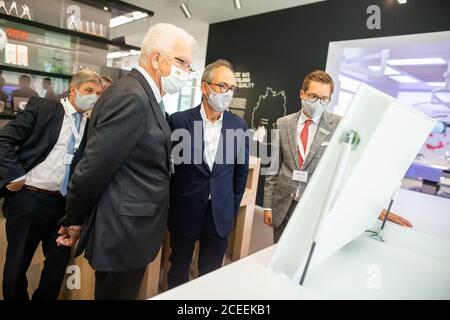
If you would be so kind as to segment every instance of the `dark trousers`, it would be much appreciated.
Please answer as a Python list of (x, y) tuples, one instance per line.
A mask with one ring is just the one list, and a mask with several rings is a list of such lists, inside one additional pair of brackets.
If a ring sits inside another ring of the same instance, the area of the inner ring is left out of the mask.
[(285, 217), (282, 222), (279, 226), (275, 228), (274, 226), (273, 230), (274, 238), (274, 243), (278, 243), (278, 242), (280, 238), (290, 219), (290, 218), (298, 203), (298, 201), (293, 200), (289, 209)]
[(172, 288), (189, 281), (189, 272), (196, 240), (200, 241), (199, 242), (198, 271), (200, 276), (215, 270), (222, 266), (223, 260), (227, 247), (227, 237), (222, 237), (217, 234), (213, 219), (210, 200), (207, 212), (199, 234), (192, 238), (186, 237), (175, 232), (171, 232), (170, 237), (171, 249), (171, 253), (170, 257), (171, 267), (168, 273), (168, 289)]
[(146, 267), (145, 267), (134, 270), (121, 272), (107, 272), (95, 271), (95, 300), (137, 300), (140, 287), (142, 282)]
[(69, 247), (57, 246), (56, 242), (58, 227), (57, 222), (65, 213), (65, 198), (22, 189), (21, 191), (8, 195), (4, 200), (3, 210), (6, 220), (6, 234), (8, 242), (3, 277), (3, 294), (5, 300), (29, 300), (27, 291), (28, 283), (26, 274), (39, 243), (42, 242), (42, 248), (45, 258), (44, 265), (37, 290), (33, 293), (32, 300), (53, 300), (57, 298), (65, 274), (71, 251)]

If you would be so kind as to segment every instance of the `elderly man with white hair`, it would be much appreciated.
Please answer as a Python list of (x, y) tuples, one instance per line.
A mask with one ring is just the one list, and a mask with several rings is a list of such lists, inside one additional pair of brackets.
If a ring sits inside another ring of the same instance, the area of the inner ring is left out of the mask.
[(156, 24), (150, 28), (142, 43), (138, 67), (131, 70), (129, 74), (114, 82), (98, 101), (91, 116), (85, 152), (72, 177), (67, 196), (67, 216), (57, 241), (60, 245), (73, 246), (81, 235), (75, 255), (85, 250), (85, 256), (96, 271), (95, 299), (136, 299), (146, 267), (157, 255), (163, 240), (167, 220), (169, 199), (169, 181), (171, 169), (171, 132), (165, 117), (162, 95), (179, 91), (187, 80), (191, 67), (194, 38), (185, 31), (171, 24)]

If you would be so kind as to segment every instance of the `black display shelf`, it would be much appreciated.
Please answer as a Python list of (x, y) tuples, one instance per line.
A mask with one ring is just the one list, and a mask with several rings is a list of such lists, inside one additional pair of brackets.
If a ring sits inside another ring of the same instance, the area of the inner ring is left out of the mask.
[(7, 71), (19, 73), (29, 74), (43, 76), (43, 77), (58, 78), (70, 80), (71, 76), (71, 75), (56, 73), (48, 72), (37, 70), (25, 68), (14, 66), (0, 64), (0, 70), (3, 71)]
[(5, 120), (11, 120), (16, 118), (16, 115), (11, 113), (0, 113), (0, 119)]
[(136, 5), (119, 0), (75, 0), (78, 2), (82, 3), (98, 8), (103, 9), (103, 7), (113, 8), (124, 13), (128, 13), (134, 11), (138, 11), (146, 13), (149, 17), (150, 17), (154, 16), (154, 12), (150, 10), (137, 6)]
[(13, 16), (0, 13), (0, 18), (6, 20), (14, 22), (21, 24), (30, 26), (58, 33), (72, 36), (104, 44), (109, 45), (115, 46), (123, 50), (140, 50), (140, 48), (136, 46), (128, 45), (123, 42), (121, 42), (93, 35), (77, 31), (57, 27), (39, 22), (23, 19)]

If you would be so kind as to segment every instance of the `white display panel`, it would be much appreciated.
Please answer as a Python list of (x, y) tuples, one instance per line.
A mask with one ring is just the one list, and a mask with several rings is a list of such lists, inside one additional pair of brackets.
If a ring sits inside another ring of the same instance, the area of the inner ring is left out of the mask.
[[(394, 98), (362, 83), (340, 123), (289, 222), (280, 240), (276, 250), (269, 264), (269, 269), (299, 283), (313, 240), (316, 244), (310, 267), (322, 261), (360, 235), (374, 224), (381, 210), (385, 207), (436, 122), (410, 107), (402, 104)], [(341, 156), (344, 146), (341, 141), (342, 136), (350, 130), (357, 132), (360, 138), (358, 147), (349, 153), (337, 191), (331, 194), (332, 203), (328, 209), (323, 207), (339, 164), (342, 164)]]

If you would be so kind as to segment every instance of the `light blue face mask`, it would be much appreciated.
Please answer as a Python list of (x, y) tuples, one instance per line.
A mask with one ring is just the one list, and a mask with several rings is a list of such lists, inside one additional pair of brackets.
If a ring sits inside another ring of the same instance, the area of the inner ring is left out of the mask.
[(305, 115), (315, 121), (319, 120), (325, 110), (326, 110), (327, 106), (320, 103), (320, 102), (319, 98), (316, 102), (311, 102), (306, 100), (302, 100), (301, 103), (302, 109)]
[(75, 99), (75, 103), (78, 108), (83, 112), (85, 112), (93, 108), (93, 107), (96, 102), (98, 97), (95, 93), (85, 95), (81, 95), (79, 91), (75, 89), (77, 94)]
[(171, 73), (167, 76), (162, 76), (161, 79), (161, 83), (162, 89), (164, 93), (173, 94), (179, 92), (185, 84), (189, 77), (189, 73), (173, 65), (171, 67)]
[(233, 92), (229, 91), (225, 93), (216, 93), (208, 86), (210, 89), (210, 93), (208, 97), (208, 102), (211, 107), (216, 111), (219, 112), (223, 112), (227, 110), (233, 98)]

